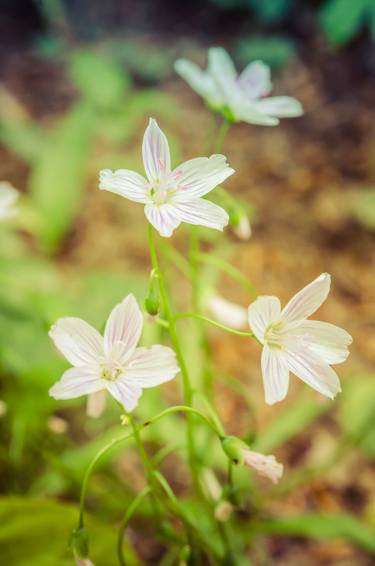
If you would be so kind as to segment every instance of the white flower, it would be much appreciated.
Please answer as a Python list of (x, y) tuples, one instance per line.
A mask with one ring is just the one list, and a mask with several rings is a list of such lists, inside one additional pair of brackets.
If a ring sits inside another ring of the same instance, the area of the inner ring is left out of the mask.
[(18, 192), (9, 182), (3, 181), (0, 184), (0, 220), (12, 217), (16, 214), (17, 210), (14, 206), (19, 196)]
[(252, 231), (250, 222), (246, 214), (243, 214), (239, 219), (237, 223), (232, 227), (233, 231), (237, 237), (241, 240), (245, 241), (249, 240), (252, 234)]
[(261, 363), (266, 403), (272, 404), (286, 398), (289, 382), (289, 372), (293, 373), (317, 391), (330, 398), (334, 398), (337, 393), (341, 391), (340, 383), (337, 375), (330, 365), (344, 362), (349, 354), (348, 347), (352, 341), (351, 336), (344, 330), (329, 323), (306, 319), (320, 307), (327, 297), (330, 289), (330, 274), (324, 273), (296, 294), (281, 311), (280, 300), (274, 296), (260, 296), (249, 306), (248, 313), (249, 324), (256, 338), (263, 344), (262, 359)]
[(247, 310), (240, 306), (227, 300), (220, 296), (216, 295), (211, 295), (207, 301), (207, 308), (217, 321), (227, 326), (240, 330), (246, 327), (247, 321)]
[(278, 483), (279, 479), (282, 477), (283, 471), (283, 465), (277, 461), (273, 455), (264, 455), (260, 453), (252, 451), (248, 449), (243, 449), (242, 454), (243, 460), (245, 465), (256, 470), (258, 474), (269, 479), (274, 483)]
[(228, 53), (221, 47), (208, 49), (208, 66), (206, 71), (188, 60), (182, 59), (177, 60), (175, 64), (175, 70), (195, 91), (207, 101), (210, 106), (223, 112), (225, 116), (235, 121), (243, 121), (254, 124), (272, 126), (280, 123), (278, 118), (302, 116), (303, 112), (302, 105), (294, 98), (285, 96), (267, 97), (272, 88), (269, 67), (260, 61), (251, 62), (239, 75)]
[(149, 388), (173, 379), (179, 370), (173, 350), (165, 346), (155, 345), (150, 348), (137, 347), (143, 327), (143, 318), (136, 299), (130, 294), (112, 310), (105, 327), (103, 338), (95, 328), (79, 318), (60, 318), (48, 333), (58, 349), (74, 367), (66, 371), (58, 382), (49, 391), (50, 395), (56, 399), (68, 399), (86, 395), (95, 395), (99, 392), (108, 391), (130, 413), (137, 405), (143, 388)]
[(154, 120), (150, 119), (149, 124), (145, 132), (142, 149), (143, 161), (147, 179), (139, 174), (129, 170), (121, 169), (114, 172), (107, 169), (101, 171), (99, 188), (113, 192), (131, 200), (145, 205), (144, 211), (148, 220), (159, 232), (163, 237), (170, 237), (181, 222), (208, 227), (221, 230), (228, 224), (228, 215), (224, 209), (205, 199), (201, 198), (235, 172), (227, 165), (225, 156), (216, 154), (208, 158), (204, 157), (196, 158), (183, 163), (172, 171), (170, 152), (167, 138)]

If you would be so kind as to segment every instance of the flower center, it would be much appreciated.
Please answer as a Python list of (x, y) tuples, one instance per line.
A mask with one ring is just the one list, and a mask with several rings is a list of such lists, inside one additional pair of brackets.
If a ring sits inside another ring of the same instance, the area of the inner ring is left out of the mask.
[(117, 364), (109, 362), (105, 362), (101, 367), (101, 372), (100, 377), (103, 379), (110, 381), (115, 381), (119, 378), (122, 373), (122, 368)]
[(284, 323), (281, 321), (277, 321), (279, 322), (272, 323), (267, 327), (265, 333), (264, 338), (267, 345), (271, 348), (275, 348), (282, 349), (283, 345), (283, 337)]

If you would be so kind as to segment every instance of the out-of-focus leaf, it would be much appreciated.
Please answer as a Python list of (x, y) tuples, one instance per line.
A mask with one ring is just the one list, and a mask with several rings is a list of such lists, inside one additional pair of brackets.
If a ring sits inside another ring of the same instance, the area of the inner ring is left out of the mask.
[(289, 407), (280, 412), (270, 424), (261, 434), (254, 444), (255, 449), (265, 453), (270, 451), (291, 439), (292, 437), (300, 432), (312, 422), (322, 413), (327, 409), (328, 403), (319, 404), (307, 398), (298, 400), (292, 407)]
[(243, 38), (238, 41), (235, 46), (236, 54), (239, 60), (244, 66), (252, 61), (260, 59), (274, 68), (282, 67), (295, 57), (296, 53), (296, 48), (294, 43), (290, 38), (283, 36), (274, 36), (270, 37), (260, 36), (251, 36), (251, 38)]
[[(0, 533), (0, 553), (2, 564), (9, 566), (71, 566), (73, 562), (72, 553), (67, 549), (69, 536), (77, 521), (78, 510), (75, 506), (52, 501), (33, 499), (24, 499), (14, 497), (0, 499), (0, 519), (2, 527)], [(90, 538), (90, 556), (95, 565), (115, 566), (118, 564), (115, 551), (116, 545), (116, 529), (109, 525), (104, 525), (88, 517), (87, 526)], [(128, 546), (125, 553), (127, 562), (130, 566), (139, 565), (139, 561)]]
[(367, 15), (370, 16), (370, 8), (373, 4), (373, 0), (328, 0), (323, 6), (320, 13), (320, 19), (321, 25), (329, 41), (336, 45), (342, 45), (353, 39), (364, 23)]
[(301, 536), (324, 540), (327, 539), (343, 539), (351, 542), (370, 552), (375, 553), (375, 534), (365, 525), (352, 516), (343, 514), (339, 515), (308, 514), (290, 517), (257, 521), (252, 524), (252, 529), (258, 532), (291, 536)]
[(84, 175), (90, 140), (95, 118), (94, 108), (88, 103), (83, 101), (75, 104), (71, 110), (52, 134), (49, 142), (35, 164), (30, 179), (30, 189), (40, 216), (39, 236), (42, 245), (47, 251), (52, 252), (56, 251), (62, 239), (71, 226), (80, 207), (84, 185)]
[(359, 436), (358, 443), (370, 456), (375, 457), (375, 384), (374, 375), (369, 376), (356, 376), (346, 382), (345, 390), (341, 401), (339, 414), (341, 426), (346, 434), (351, 437)]
[(375, 229), (375, 188), (362, 191), (357, 196), (357, 198), (354, 204), (353, 212), (358, 221), (366, 227), (372, 230)]
[(115, 45), (115, 52), (124, 62), (127, 68), (137, 77), (152, 83), (158, 83), (166, 79), (173, 71), (173, 62), (176, 57), (176, 51), (165, 46), (159, 47), (154, 42), (152, 46), (138, 41), (131, 41), (122, 42)]
[(85, 50), (78, 50), (73, 52), (69, 64), (69, 68), (72, 79), (85, 98), (97, 106), (108, 108), (115, 106), (122, 102), (125, 94), (129, 88), (129, 79), (123, 69), (118, 65), (114, 59), (103, 53)]
[(257, 0), (248, 0), (248, 4), (252, 7), (256, 15), (257, 20), (262, 24), (274, 24), (279, 22), (283, 20), (289, 13), (295, 2), (295, 0), (268, 0), (265, 2), (260, 2)]

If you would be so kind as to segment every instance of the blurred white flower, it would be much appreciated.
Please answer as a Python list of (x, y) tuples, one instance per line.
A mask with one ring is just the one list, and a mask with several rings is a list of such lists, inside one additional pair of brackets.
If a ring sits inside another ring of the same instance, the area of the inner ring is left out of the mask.
[(227, 326), (240, 330), (247, 326), (247, 310), (239, 305), (231, 302), (218, 295), (211, 295), (208, 299), (206, 305), (209, 311), (217, 321)]
[(255, 61), (249, 64), (239, 75), (227, 51), (219, 46), (208, 50), (208, 66), (206, 72), (194, 63), (185, 59), (178, 59), (175, 64), (175, 70), (196, 92), (206, 100), (209, 105), (215, 109), (222, 111), (227, 118), (233, 121), (243, 121), (254, 124), (271, 126), (279, 124), (279, 118), (302, 116), (303, 112), (302, 106), (295, 98), (286, 96), (268, 97), (272, 89), (272, 85), (269, 67), (260, 61)]
[(275, 456), (271, 455), (264, 455), (260, 453), (252, 451), (249, 449), (244, 449), (242, 454), (243, 460), (245, 465), (256, 470), (258, 474), (269, 479), (274, 483), (278, 483), (283, 473), (283, 465), (276, 460)]
[(289, 382), (289, 372), (293, 373), (317, 391), (330, 398), (334, 398), (337, 393), (341, 391), (340, 383), (337, 375), (330, 365), (344, 362), (349, 354), (348, 347), (352, 341), (351, 336), (344, 330), (329, 323), (306, 319), (318, 309), (328, 296), (331, 279), (329, 274), (324, 273), (296, 294), (281, 311), (280, 300), (274, 296), (260, 296), (249, 306), (248, 313), (249, 324), (256, 338), (263, 344), (262, 359), (261, 363), (266, 403), (272, 404), (286, 398)]
[(143, 327), (143, 318), (136, 300), (131, 293), (112, 310), (106, 324), (103, 338), (95, 328), (79, 318), (60, 318), (48, 333), (58, 349), (74, 367), (66, 371), (61, 378), (49, 391), (50, 395), (56, 399), (68, 399), (86, 395), (96, 394), (101, 391), (107, 391), (130, 413), (137, 405), (143, 388), (149, 388), (173, 379), (179, 370), (174, 351), (165, 346), (155, 345), (150, 348), (137, 347)]
[(147, 179), (139, 174), (130, 170), (122, 169), (113, 172), (107, 169), (100, 172), (100, 189), (116, 193), (128, 199), (145, 205), (144, 211), (148, 220), (163, 237), (170, 237), (175, 229), (183, 222), (195, 225), (200, 225), (221, 230), (228, 224), (228, 215), (226, 211), (217, 205), (205, 199), (201, 198), (235, 172), (227, 164), (225, 156), (217, 154), (206, 157), (199, 157), (185, 162), (172, 171), (171, 166), (171, 158), (167, 138), (154, 120), (150, 119), (149, 124), (145, 132), (142, 149), (144, 166)]
[(14, 206), (19, 197), (19, 193), (10, 183), (6, 181), (2, 181), (0, 184), (0, 220), (12, 217), (16, 214), (17, 210)]

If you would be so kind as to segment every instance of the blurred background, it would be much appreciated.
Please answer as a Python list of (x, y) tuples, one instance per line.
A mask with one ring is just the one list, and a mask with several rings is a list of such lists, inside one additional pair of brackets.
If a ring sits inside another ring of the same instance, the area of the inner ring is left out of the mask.
[[(305, 116), (284, 121), (276, 128), (235, 124), (227, 136), (223, 150), (236, 173), (224, 186), (249, 209), (253, 230), (252, 239), (241, 242), (229, 231), (223, 236), (201, 230), (207, 251), (220, 245), (221, 254), (242, 271), (263, 294), (277, 294), (283, 302), (324, 270), (333, 274), (333, 291), (318, 317), (344, 327), (355, 337), (350, 359), (338, 369), (344, 392), (332, 404), (293, 378), (286, 402), (269, 408), (264, 404), (257, 344), (211, 330), (209, 335), (218, 372), (214, 397), (228, 433), (241, 435), (264, 453), (274, 453), (286, 466), (285, 478), (275, 489), (239, 470), (239, 481), (247, 503), (237, 518), (237, 533), (245, 550), (245, 565), (373, 565), (375, 516), (374, 490), (375, 340), (375, 129), (374, 124), (375, 0), (193, 0), (185, 3), (171, 0), (2, 0), (0, 26), (0, 180), (10, 181), (21, 193), (17, 218), (0, 224), (0, 555), (7, 566), (43, 566), (72, 564), (66, 541), (76, 520), (80, 483), (87, 464), (104, 442), (121, 429), (118, 408), (111, 402), (101, 420), (86, 418), (84, 399), (58, 403), (48, 396), (48, 389), (67, 367), (48, 339), (47, 330), (58, 316), (81, 316), (101, 329), (111, 307), (132, 290), (142, 302), (146, 294), (149, 268), (143, 207), (98, 190), (98, 173), (101, 168), (142, 170), (140, 154), (141, 141), (149, 116), (156, 118), (170, 140), (174, 163), (207, 153), (210, 115), (203, 102), (173, 71), (175, 58), (183, 56), (205, 66), (208, 46), (224, 45), (241, 69), (251, 60), (262, 59), (272, 67), (276, 94), (295, 96), (304, 104)], [(105, 458), (90, 482), (88, 508), (91, 513), (92, 557), (97, 566), (115, 566), (116, 527), (133, 496), (144, 484), (142, 468), (132, 447), (122, 447)], [(144, 506), (129, 530), (126, 551), (129, 564), (175, 564), (175, 554), (156, 534)], [(180, 399), (178, 383), (144, 393), (137, 415), (144, 419)], [(189, 481), (182, 455), (168, 455), (160, 466), (180, 498), (189, 496)], [(146, 433), (151, 454), (183, 437), (183, 420), (178, 417)], [(210, 266), (206, 275), (224, 297), (246, 307), (250, 301), (244, 290)], [(189, 305), (190, 286), (171, 262), (166, 266), (178, 305)], [(185, 252), (187, 232), (183, 227), (174, 235), (172, 245)], [(160, 338), (160, 329), (150, 322), (145, 328), (145, 342)], [(188, 351), (197, 358), (196, 344), (185, 344)], [(254, 513), (263, 520), (253, 526)]]

